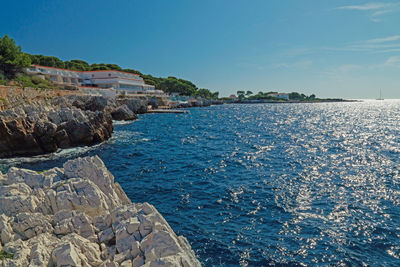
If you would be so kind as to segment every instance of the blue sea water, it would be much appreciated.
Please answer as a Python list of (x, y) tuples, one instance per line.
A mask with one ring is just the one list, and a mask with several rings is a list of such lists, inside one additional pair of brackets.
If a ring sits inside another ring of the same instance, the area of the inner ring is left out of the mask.
[(3, 161), (3, 168), (13, 165), (38, 170), (59, 166), (68, 159), (78, 156), (99, 155), (133, 202), (150, 202), (160, 211), (178, 234), (186, 236), (204, 266), (270, 266), (335, 265), (348, 266), (361, 265), (384, 266), (399, 266), (400, 260), (400, 101), (385, 101), (352, 103), (229, 105), (190, 109), (189, 114), (145, 114), (133, 123), (116, 125), (113, 139), (99, 146), (79, 152), (71, 150), (47, 159)]

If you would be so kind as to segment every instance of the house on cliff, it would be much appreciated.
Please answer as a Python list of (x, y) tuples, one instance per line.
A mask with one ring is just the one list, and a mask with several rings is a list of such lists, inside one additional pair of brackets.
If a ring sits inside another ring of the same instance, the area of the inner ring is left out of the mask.
[(111, 70), (85, 71), (79, 71), (36, 65), (30, 65), (32, 66), (25, 71), (30, 74), (46, 77), (54, 83), (58, 85), (67, 86), (72, 86), (86, 88), (112, 89), (125, 91), (128, 93), (154, 93), (152, 94), (160, 93), (153, 85), (149, 85), (144, 82), (143, 78), (136, 74), (126, 72)]

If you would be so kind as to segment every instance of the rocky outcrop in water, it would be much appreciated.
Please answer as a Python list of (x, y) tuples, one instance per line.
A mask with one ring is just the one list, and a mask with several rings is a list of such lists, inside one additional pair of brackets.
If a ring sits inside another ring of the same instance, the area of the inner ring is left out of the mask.
[(0, 250), (5, 259), (0, 260), (0, 266), (147, 266), (200, 266), (187, 240), (181, 236), (177, 236), (159, 212), (149, 203), (137, 204), (131, 203), (124, 192), (100, 159), (96, 156), (72, 160), (65, 163), (62, 169), (56, 168), (40, 173), (23, 169), (11, 168), (5, 176), (0, 173)]
[(116, 120), (126, 120), (124, 121), (134, 120), (138, 118), (136, 114), (130, 109), (129, 109), (127, 105), (121, 105), (113, 110), (111, 113), (113, 119)]
[(0, 158), (23, 156), (30, 156), (51, 153), (63, 148), (82, 146), (87, 146), (102, 142), (110, 138), (113, 131), (112, 120), (136, 120), (138, 114), (146, 113), (149, 107), (175, 108), (201, 106), (209, 106), (212, 102), (200, 98), (192, 99), (186, 103), (168, 102), (167, 98), (159, 96), (138, 96), (115, 99), (102, 96), (80, 95), (67, 95), (58, 97), (44, 97), (32, 103), (26, 99), (13, 108), (0, 112)]
[[(118, 104), (116, 105), (126, 105), (130, 110), (136, 114), (143, 114), (147, 112), (148, 110), (148, 105), (150, 105), (149, 98), (143, 97), (139, 97), (135, 98), (132, 98), (118, 99), (116, 103)], [(154, 102), (153, 105), (156, 105)]]
[(112, 118), (110, 114), (104, 112), (83, 110), (73, 107), (63, 107), (47, 105), (43, 103), (36, 103), (34, 104), (26, 105), (0, 112), (0, 157), (29, 156), (53, 152), (60, 148), (64, 148), (76, 146), (89, 145), (101, 142), (110, 138), (113, 130)]

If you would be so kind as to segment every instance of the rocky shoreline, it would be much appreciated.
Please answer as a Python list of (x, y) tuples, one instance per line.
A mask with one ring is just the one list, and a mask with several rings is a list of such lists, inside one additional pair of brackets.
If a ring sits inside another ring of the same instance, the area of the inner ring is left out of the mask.
[[(149, 107), (155, 108), (168, 105), (163, 98), (146, 96), (131, 98), (114, 99), (101, 96), (79, 95), (68, 95), (50, 98), (41, 99), (34, 101), (28, 101), (0, 112), (0, 158), (5, 158), (25, 156), (32, 156), (51, 153), (61, 149), (82, 146), (88, 146), (103, 142), (111, 137), (113, 130), (113, 120), (137, 120), (137, 114), (147, 113)], [(199, 106), (209, 106), (211, 101), (200, 99), (193, 102), (171, 107), (172, 108)]]
[(65, 163), (62, 168), (55, 168), (39, 173), (32, 171), (11, 167), (6, 175), (0, 174), (0, 266), (100, 266), (104, 267), (125, 266), (201, 266), (187, 240), (181, 236), (177, 236), (159, 212), (149, 203), (132, 203), (100, 159), (96, 156), (71, 160)]

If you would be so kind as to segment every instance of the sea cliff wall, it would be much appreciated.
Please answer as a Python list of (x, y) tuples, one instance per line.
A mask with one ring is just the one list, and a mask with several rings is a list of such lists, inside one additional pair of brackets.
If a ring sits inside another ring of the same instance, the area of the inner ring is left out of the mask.
[[(110, 97), (65, 93), (69, 91), (54, 92), (50, 90), (41, 92), (33, 89), (7, 88), (7, 92), (3, 92), (0, 103), (2, 104), (0, 114), (0, 158), (24, 156), (31, 156), (55, 152), (59, 149), (81, 146), (88, 146), (108, 140), (111, 136), (113, 131), (113, 120), (137, 120), (137, 114), (147, 113), (149, 106), (155, 108), (160, 106), (167, 107), (182, 107), (169, 105), (165, 98), (157, 96), (140, 96), (115, 99)], [(184, 107), (201, 106), (208, 106), (212, 102), (202, 99), (198, 99)]]
[(71, 160), (65, 163), (62, 168), (56, 168), (39, 173), (25, 169), (11, 168), (6, 175), (0, 174), (0, 258), (0, 266), (166, 266), (201, 266), (185, 237), (177, 236), (159, 212), (149, 203), (132, 203), (98, 156)]

